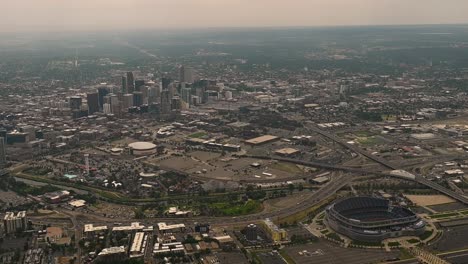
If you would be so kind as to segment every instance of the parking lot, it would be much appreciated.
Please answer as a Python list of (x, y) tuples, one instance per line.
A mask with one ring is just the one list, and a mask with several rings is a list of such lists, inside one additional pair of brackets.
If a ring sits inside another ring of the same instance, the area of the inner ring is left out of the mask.
[(341, 248), (324, 241), (320, 244), (316, 243), (304, 245), (300, 245), (288, 247), (285, 249), (288, 255), (298, 264), (308, 264), (313, 263), (322, 264), (364, 264), (379, 263), (386, 260), (398, 257), (399, 251), (386, 252), (385, 250)]

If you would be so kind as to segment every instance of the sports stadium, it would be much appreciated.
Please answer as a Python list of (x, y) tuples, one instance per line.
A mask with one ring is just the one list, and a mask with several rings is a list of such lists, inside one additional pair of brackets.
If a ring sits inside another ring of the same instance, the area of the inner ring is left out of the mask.
[(150, 142), (135, 142), (128, 145), (132, 154), (136, 156), (142, 156), (155, 154), (157, 151), (157, 146), (154, 144)]
[(384, 239), (394, 237), (419, 235), (424, 233), (426, 224), (422, 219), (407, 208), (392, 205), (389, 200), (372, 197), (353, 197), (340, 200), (331, 205), (326, 208), (326, 222), (333, 230), (354, 240), (369, 242), (379, 242)]

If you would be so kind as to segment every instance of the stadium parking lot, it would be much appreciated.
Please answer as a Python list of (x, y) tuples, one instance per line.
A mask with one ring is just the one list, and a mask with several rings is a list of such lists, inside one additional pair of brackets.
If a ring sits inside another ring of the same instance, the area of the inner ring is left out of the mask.
[[(304, 245), (293, 246), (285, 248), (286, 253), (298, 264), (308, 264), (312, 263), (317, 264), (361, 264), (379, 263), (386, 260), (398, 257), (399, 255), (399, 251), (385, 252), (387, 251), (376, 249), (359, 249), (341, 248), (323, 240), (320, 244), (316, 243)], [(304, 254), (304, 249), (307, 252)]]

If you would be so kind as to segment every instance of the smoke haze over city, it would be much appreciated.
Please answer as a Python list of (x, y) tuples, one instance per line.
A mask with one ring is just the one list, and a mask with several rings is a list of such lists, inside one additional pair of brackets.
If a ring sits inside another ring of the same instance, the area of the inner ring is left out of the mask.
[(135, 0), (131, 1), (115, 0), (72, 0), (68, 1), (58, 0), (21, 0), (2, 2), (3, 15), (0, 19), (0, 32), (27, 31), (123, 30), (136, 29), (198, 28), (215, 27), (279, 27), (302, 26), (357, 25), (430, 24), (452, 24), (468, 22), (466, 14), (468, 7), (468, 2), (463, 0), (450, 0), (446, 1), (432, 0), (384, 0), (380, 1), (368, 0), (293, 0), (289, 1), (269, 0), (257, 0), (253, 1), (241, 0)]

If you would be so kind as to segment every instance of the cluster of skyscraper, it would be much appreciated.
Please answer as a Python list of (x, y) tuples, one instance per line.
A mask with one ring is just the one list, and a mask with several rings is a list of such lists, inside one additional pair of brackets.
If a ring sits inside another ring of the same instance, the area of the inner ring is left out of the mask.
[(87, 110), (85, 114), (83, 110), (82, 98), (78, 96), (69, 97), (69, 106), (72, 112), (73, 117), (77, 118), (86, 114), (90, 115), (101, 111), (105, 113), (119, 115), (125, 112), (148, 112), (156, 114), (163, 118), (172, 116), (174, 111), (190, 108), (190, 106), (202, 103), (204, 94), (203, 81), (197, 84), (194, 78), (194, 72), (192, 68), (183, 65), (179, 69), (179, 81), (173, 81), (169, 78), (165, 77), (161, 78), (159, 84), (152, 81), (146, 81), (142, 79), (136, 79), (133, 72), (127, 72), (126, 75), (121, 77), (121, 87), (118, 89), (110, 87), (106, 84), (102, 84), (97, 88), (96, 92), (87, 93)]

